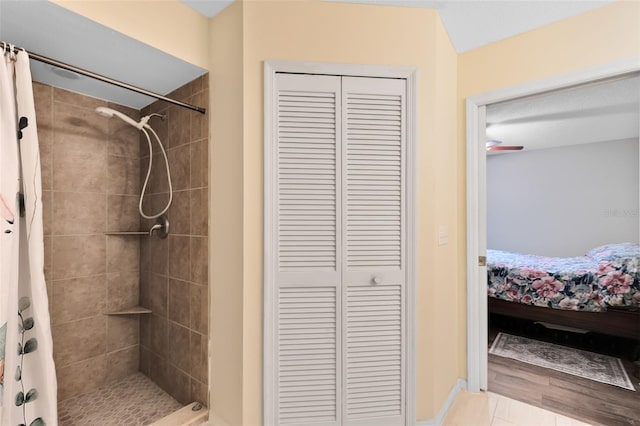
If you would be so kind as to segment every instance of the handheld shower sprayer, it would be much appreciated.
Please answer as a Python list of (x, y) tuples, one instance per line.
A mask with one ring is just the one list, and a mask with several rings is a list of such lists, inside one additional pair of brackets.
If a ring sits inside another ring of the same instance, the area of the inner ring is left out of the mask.
[(109, 118), (115, 117), (119, 118), (125, 122), (139, 129), (142, 129), (142, 124), (134, 121), (133, 119), (124, 114), (110, 108), (104, 107), (96, 107), (96, 113), (101, 116)]
[[(126, 115), (110, 108), (104, 107), (97, 107), (95, 111), (98, 115), (109, 118), (113, 117), (117, 117), (127, 123), (144, 133), (148, 143), (149, 151), (149, 162), (145, 180), (141, 192), (139, 203), (139, 211), (142, 217), (146, 219), (155, 219), (167, 212), (172, 202), (173, 193), (169, 166), (166, 152), (157, 134), (150, 125), (147, 124), (152, 117), (157, 116), (164, 120), (165, 116), (161, 114), (153, 113), (144, 117), (138, 122)], [(153, 148), (151, 140), (147, 131), (150, 131), (154, 136), (160, 149), (165, 161), (167, 176), (169, 194), (169, 198), (167, 204), (159, 213), (148, 215), (144, 213), (142, 206), (151, 171), (153, 160)]]

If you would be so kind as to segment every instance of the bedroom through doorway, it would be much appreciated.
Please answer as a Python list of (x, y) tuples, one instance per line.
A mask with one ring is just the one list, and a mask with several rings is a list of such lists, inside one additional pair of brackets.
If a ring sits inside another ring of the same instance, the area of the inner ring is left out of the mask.
[(640, 72), (623, 76), (486, 105), (486, 236), (488, 312), (487, 339), (487, 386), (490, 391), (562, 414), (590, 424), (632, 424), (639, 419), (640, 393), (640, 234), (638, 227), (639, 186)]

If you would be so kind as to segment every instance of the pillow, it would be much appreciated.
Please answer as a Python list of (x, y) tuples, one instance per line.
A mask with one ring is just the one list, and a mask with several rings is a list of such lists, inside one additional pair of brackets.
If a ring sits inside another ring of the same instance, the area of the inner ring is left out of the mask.
[(622, 258), (640, 258), (640, 243), (623, 242), (625, 243), (620, 243), (608, 244), (589, 250), (585, 255), (599, 262), (604, 261), (610, 261)]

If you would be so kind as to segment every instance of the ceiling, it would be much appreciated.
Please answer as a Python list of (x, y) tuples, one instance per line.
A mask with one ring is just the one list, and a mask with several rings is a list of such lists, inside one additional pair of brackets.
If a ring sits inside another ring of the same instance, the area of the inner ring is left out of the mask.
[(502, 141), (502, 145), (521, 145), (527, 150), (628, 139), (638, 139), (640, 132), (640, 73), (631, 76), (525, 98), (495, 104), (487, 106), (487, 139)]
[[(48, 1), (40, 0), (20, 1), (0, 0), (0, 39), (38, 54), (164, 95), (203, 74), (207, 71), (97, 23)], [(153, 98), (89, 78), (70, 73), (65, 74), (76, 79), (62, 77), (55, 73), (52, 66), (31, 60), (32, 77), (36, 81), (139, 109), (153, 102)]]
[[(206, 71), (45, 0), (16, 1), (0, 0), (0, 40), (9, 42), (36, 53), (164, 95), (201, 75)], [(549, 1), (527, 0), (380, 0), (327, 0), (413, 7), (437, 8), (457, 52), (461, 52), (602, 6), (612, 0), (559, 0)], [(85, 77), (65, 78), (55, 73), (51, 66), (31, 60), (34, 80), (139, 109), (153, 102), (152, 98)], [(207, 16), (214, 16), (230, 4), (232, 0), (179, 0)]]
[[(420, 8), (436, 8), (456, 51), (461, 53), (497, 41), (564, 19), (580, 14), (592, 9), (606, 5), (614, 0), (430, 0), (325, 0), (339, 2), (376, 4)], [(203, 0), (204, 3), (217, 0)]]

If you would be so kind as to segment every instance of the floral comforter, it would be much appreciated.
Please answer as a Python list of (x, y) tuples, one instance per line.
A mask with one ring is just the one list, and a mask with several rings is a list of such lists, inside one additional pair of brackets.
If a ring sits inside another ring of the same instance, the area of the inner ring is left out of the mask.
[(640, 307), (640, 244), (632, 243), (621, 243), (602, 246), (589, 251), (585, 256), (566, 258), (556, 258), (492, 250), (487, 250), (488, 296), (496, 298), (531, 305), (560, 309), (598, 312), (606, 310), (607, 306), (631, 306)]

